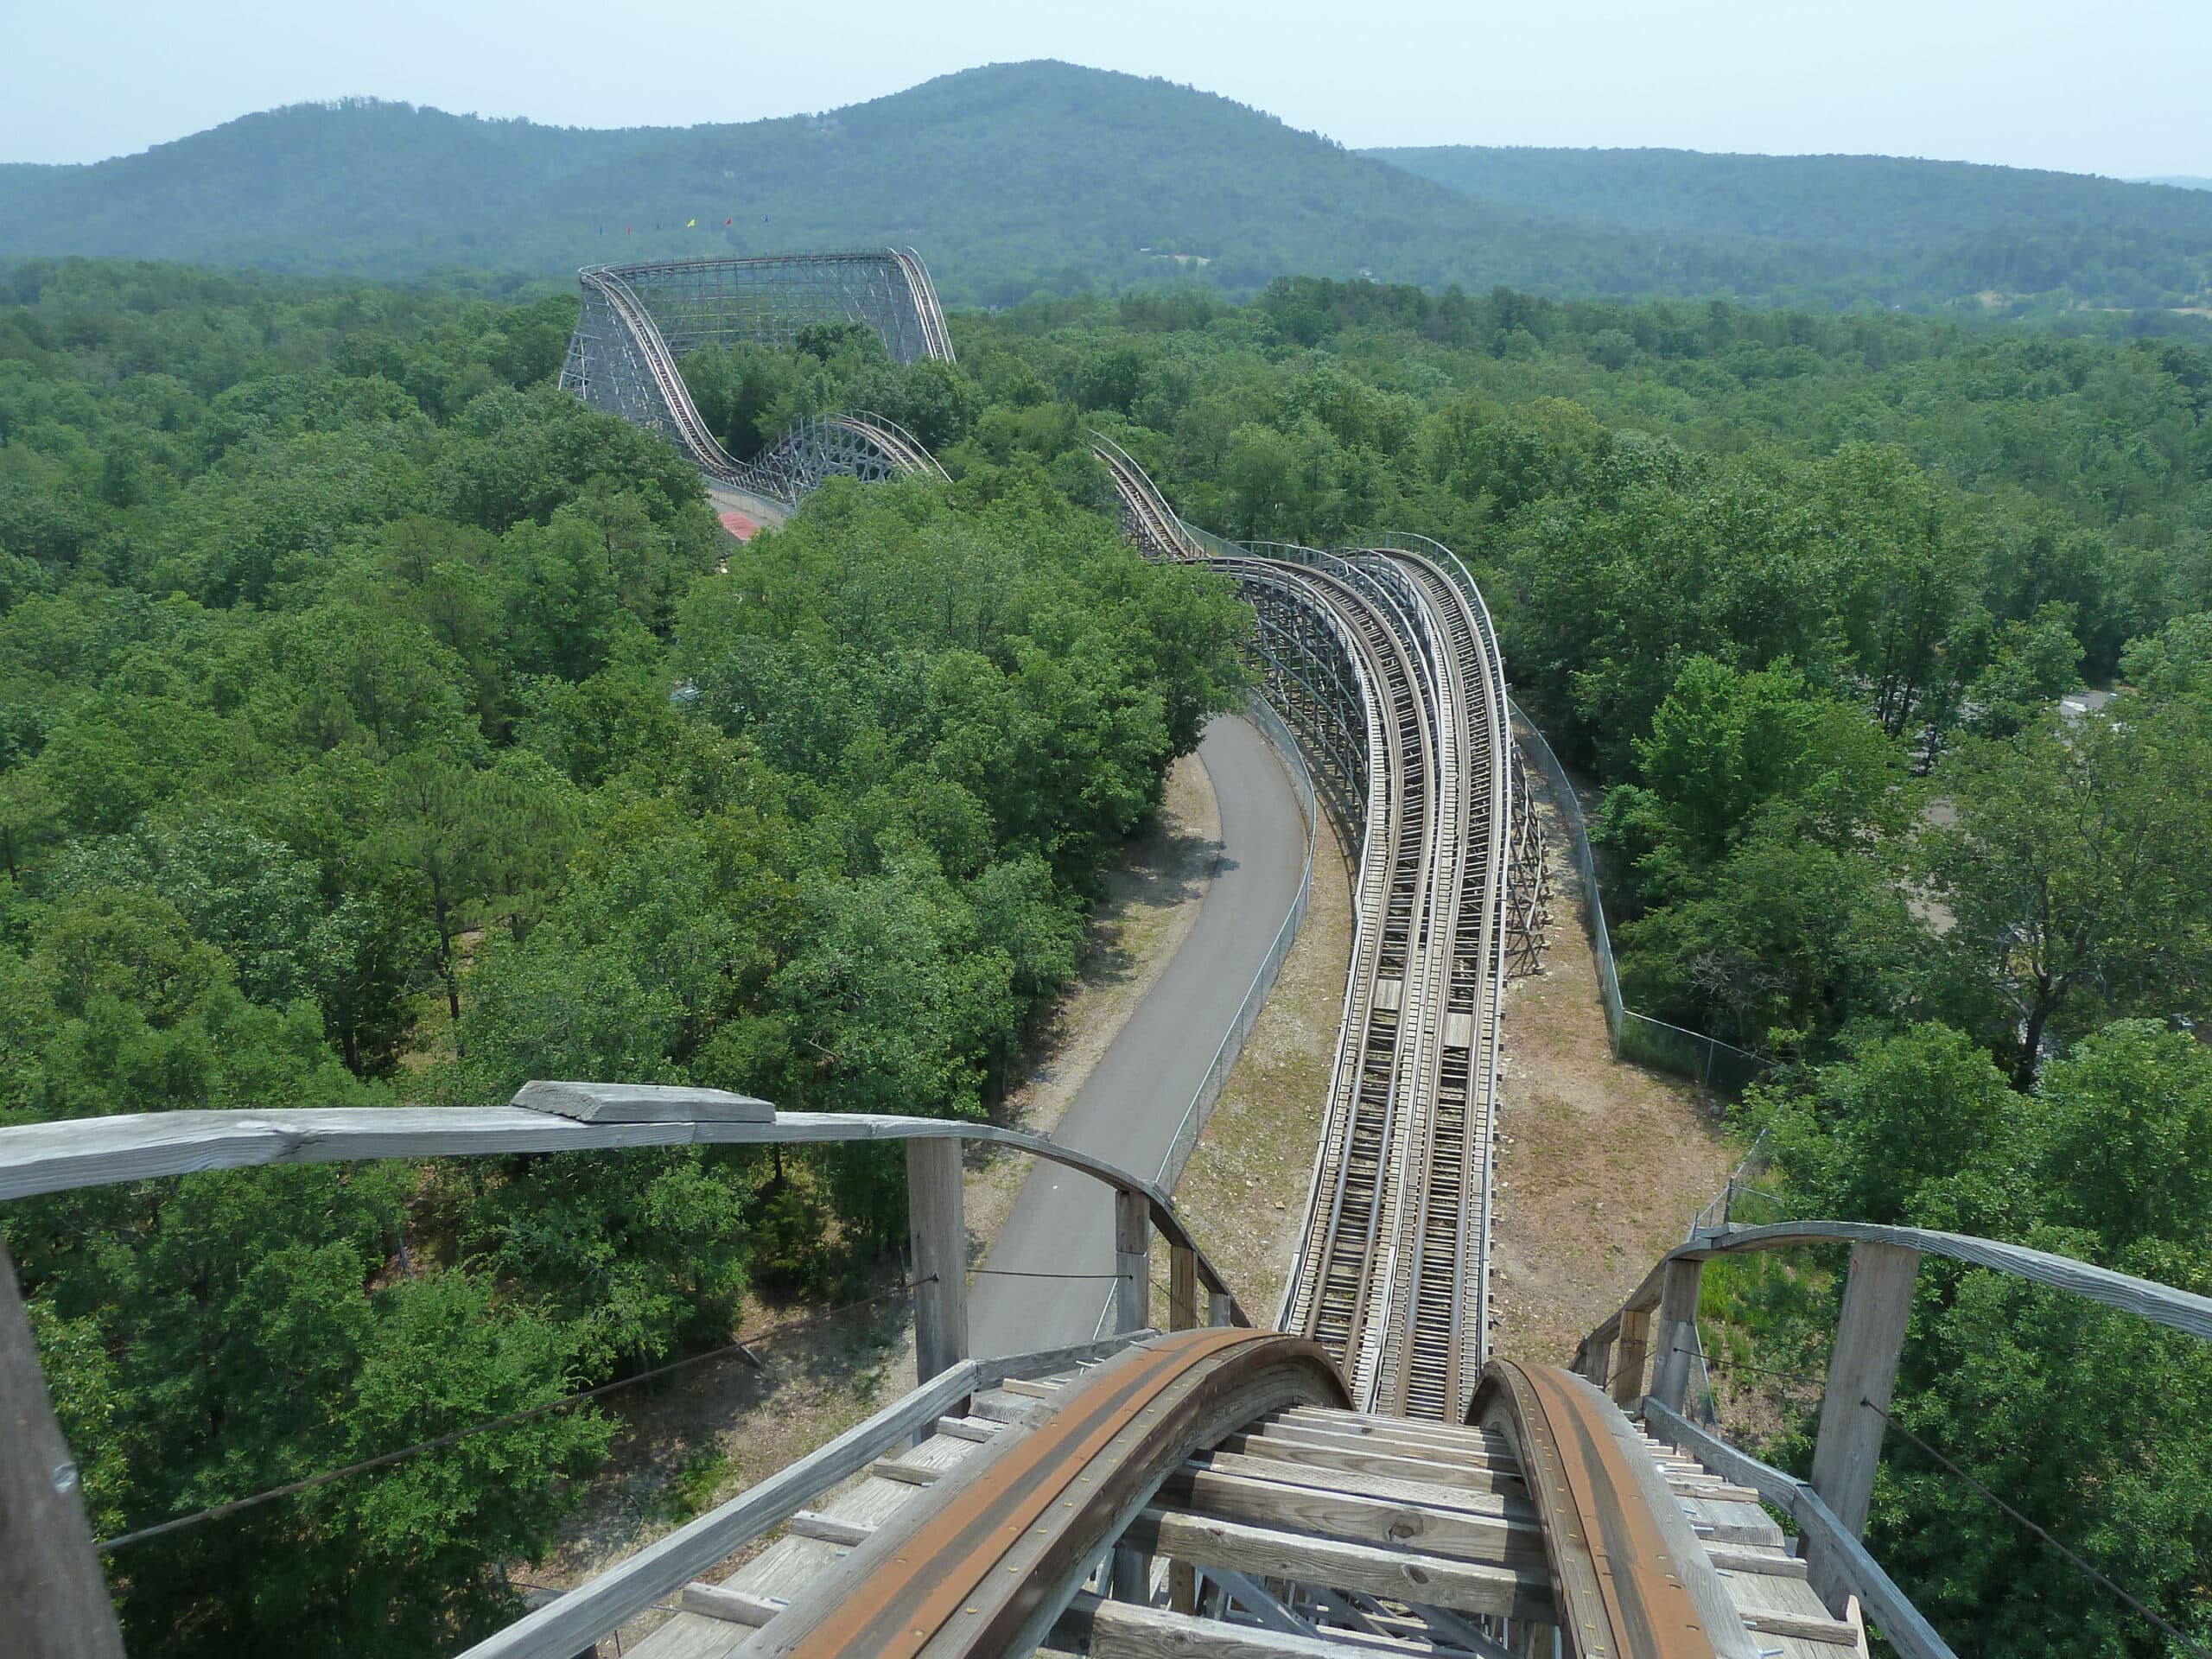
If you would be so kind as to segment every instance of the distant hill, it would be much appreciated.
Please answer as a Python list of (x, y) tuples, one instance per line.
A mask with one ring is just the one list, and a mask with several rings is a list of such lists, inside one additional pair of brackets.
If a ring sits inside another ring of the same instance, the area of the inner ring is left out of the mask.
[(2212, 196), (2069, 175), (1873, 158), (1707, 156), (1681, 152), (1444, 149), (1357, 153), (1227, 99), (1157, 80), (1039, 61), (976, 68), (826, 115), (683, 129), (566, 130), (364, 100), (262, 112), (143, 153), (84, 167), (0, 166), (0, 257), (91, 254), (402, 277), (456, 266), (556, 279), (594, 260), (908, 242), (924, 250), (950, 302), (1010, 302), (1035, 291), (1198, 282), (1245, 294), (1287, 272), (1484, 289), (1497, 283), (1560, 296), (1733, 295), (1753, 302), (1936, 308), (1994, 293), (1997, 305), (2180, 306), (2204, 290), (2212, 250)]
[(1608, 229), (1675, 240), (1702, 235), (1737, 245), (1780, 290), (1853, 291), (1919, 309), (1985, 294), (2020, 301), (2065, 291), (2083, 304), (2149, 307), (2201, 304), (2212, 283), (2212, 199), (2177, 188), (2187, 180), (2131, 182), (2088, 175), (1883, 156), (1723, 155), (1678, 150), (1446, 147), (1365, 152), (1477, 200), (1537, 210), (1570, 228)]
[(457, 264), (555, 275), (594, 259), (891, 243), (921, 246), (949, 299), (1012, 301), (1035, 289), (1158, 282), (1186, 270), (1239, 291), (1290, 270), (1436, 283), (1529, 278), (1541, 241), (1603, 283), (1633, 277), (1605, 265), (1610, 238), (1551, 237), (1522, 210), (1494, 208), (1224, 99), (1157, 81), (1045, 62), (974, 69), (829, 115), (681, 129), (589, 131), (484, 120), (366, 100), (260, 113), (137, 156), (84, 166), (0, 168), (0, 255), (85, 253), (396, 275)]
[(2212, 190), (2212, 178), (2190, 175), (2164, 175), (2142, 179), (2134, 181), (2183, 188), (2201, 190)]

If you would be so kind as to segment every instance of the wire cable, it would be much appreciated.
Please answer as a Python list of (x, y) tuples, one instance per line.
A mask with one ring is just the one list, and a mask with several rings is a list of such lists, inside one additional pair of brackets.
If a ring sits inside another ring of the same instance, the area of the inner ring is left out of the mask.
[(1995, 1492), (1885, 1409), (1862, 1396), (1860, 1404), (1872, 1410), (1935, 1461), (2009, 1518), (2037, 1537), (2080, 1572), (2094, 1580), (2178, 1644), (2201, 1659), (2212, 1659), (2211, 1653), (2173, 1624), (2057, 1539), (2051, 1533), (1998, 1496)]

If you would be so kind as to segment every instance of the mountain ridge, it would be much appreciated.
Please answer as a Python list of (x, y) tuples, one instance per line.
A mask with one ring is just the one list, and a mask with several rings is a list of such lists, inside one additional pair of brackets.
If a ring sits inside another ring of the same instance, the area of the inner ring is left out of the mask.
[(1007, 304), (1032, 294), (1194, 282), (1243, 294), (1292, 272), (1481, 289), (1497, 283), (1566, 297), (1728, 295), (1753, 302), (1917, 308), (2175, 308), (2199, 302), (2212, 281), (2212, 197), (2163, 186), (1897, 158), (1718, 156), (1688, 151), (1446, 148), (1357, 151), (1230, 99), (1166, 81), (1042, 60), (980, 66), (833, 111), (695, 127), (570, 128), (362, 99), (263, 111), (135, 155), (91, 163), (0, 165), (0, 257), (119, 256), (408, 279), (454, 266), (551, 279), (596, 260), (907, 242), (923, 248), (949, 302)]

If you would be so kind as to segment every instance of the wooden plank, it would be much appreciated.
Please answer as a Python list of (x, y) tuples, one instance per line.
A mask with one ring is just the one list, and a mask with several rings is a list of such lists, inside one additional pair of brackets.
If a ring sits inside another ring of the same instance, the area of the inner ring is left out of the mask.
[(1343, 1433), (1324, 1427), (1302, 1423), (1267, 1423), (1252, 1437), (1256, 1444), (1272, 1444), (1287, 1446), (1337, 1448), (1518, 1478), (1519, 1462), (1509, 1455), (1487, 1452), (1470, 1453), (1434, 1442), (1381, 1435)]
[(1254, 1455), (1284, 1463), (1300, 1463), (1319, 1468), (1414, 1480), (1472, 1491), (1520, 1494), (1525, 1490), (1518, 1473), (1510, 1474), (1433, 1459), (1406, 1457), (1287, 1437), (1274, 1438), (1271, 1431), (1268, 1438), (1242, 1433), (1224, 1438), (1219, 1447), (1233, 1454)]
[(0, 1242), (0, 1618), (4, 1618), (10, 1650), (27, 1659), (124, 1659), (119, 1627), (84, 1510), (77, 1467), (54, 1415), (10, 1256)]
[[(1920, 1256), (1916, 1252), (1886, 1244), (1862, 1243), (1854, 1246), (1832, 1351), (1809, 1482), (1845, 1529), (1854, 1538), (1862, 1537), (1886, 1427), (1886, 1415), (1912, 1302)], [(1847, 1575), (1824, 1544), (1808, 1541), (1811, 1582), (1832, 1613), (1840, 1613), (1851, 1592)]]
[(1397, 1502), (1349, 1492), (1291, 1487), (1219, 1471), (1186, 1468), (1170, 1476), (1156, 1495), (1155, 1506), (1187, 1511), (1205, 1517), (1292, 1528), (1302, 1532), (1359, 1541), (1417, 1547), (1427, 1553), (1496, 1565), (1543, 1560), (1541, 1534), (1532, 1522)]
[(1643, 1390), (1650, 1315), (1649, 1309), (1624, 1309), (1606, 1390), (1612, 1400), (1624, 1408), (1632, 1406)]
[(1027, 1378), (1013, 1377), (1007, 1379), (1001, 1385), (1005, 1392), (1033, 1400), (1052, 1402), (1061, 1397), (1063, 1390), (1060, 1387)]
[(1124, 1541), (1206, 1567), (1218, 1566), (1259, 1576), (1326, 1584), (1344, 1590), (1421, 1602), (1457, 1611), (1517, 1618), (1548, 1618), (1551, 1605), (1548, 1574), (1542, 1569), (1486, 1566), (1435, 1555), (1322, 1538), (1147, 1508), (1124, 1535)]
[(785, 1605), (752, 1593), (696, 1580), (683, 1587), (677, 1603), (682, 1611), (709, 1618), (755, 1628), (765, 1625)]
[(1707, 1554), (1716, 1570), (1725, 1573), (1789, 1579), (1801, 1581), (1807, 1578), (1807, 1565), (1801, 1558), (1753, 1546), (1711, 1544), (1706, 1547)]
[(865, 1541), (878, 1530), (874, 1525), (853, 1522), (817, 1511), (803, 1510), (794, 1514), (786, 1523), (788, 1530), (794, 1535), (844, 1547), (855, 1547)]
[(869, 1472), (875, 1477), (912, 1485), (924, 1486), (935, 1483), (945, 1472), (942, 1468), (907, 1459), (880, 1459), (870, 1465)]
[(1297, 1407), (1270, 1414), (1266, 1421), (1310, 1424), (1340, 1433), (1370, 1433), (1421, 1441), (1454, 1451), (1482, 1454), (1513, 1455), (1511, 1445), (1504, 1436), (1478, 1428), (1323, 1408)]
[(934, 1426), (935, 1433), (979, 1443), (988, 1442), (1000, 1432), (1002, 1425), (971, 1416), (944, 1416), (938, 1419)]
[(1480, 1492), (1426, 1482), (1362, 1472), (1356, 1474), (1217, 1449), (1209, 1455), (1206, 1467), (1293, 1487), (1332, 1491), (1347, 1491), (1383, 1501), (1408, 1503), (1427, 1507), (1520, 1520), (1534, 1518), (1535, 1511), (1524, 1496)]
[(909, 1248), (914, 1292), (917, 1380), (926, 1381), (968, 1357), (967, 1235), (964, 1224), (962, 1142), (948, 1139), (913, 1139), (906, 1146)]
[[(1052, 1629), (1055, 1646), (1084, 1641), (1092, 1659), (1344, 1659), (1346, 1645), (1332, 1639), (1187, 1617), (1166, 1611), (1080, 1596)], [(1417, 1656), (1421, 1650), (1390, 1643), (1398, 1651)]]
[(863, 1470), (883, 1451), (905, 1440), (976, 1388), (978, 1367), (968, 1361), (887, 1406), (793, 1465), (631, 1556), (620, 1564), (468, 1649), (463, 1659), (568, 1659), (734, 1553), (841, 1481)]
[(1759, 1612), (1745, 1615), (1745, 1625), (1755, 1631), (1854, 1649), (1859, 1646), (1858, 1630), (1848, 1622), (1783, 1613)]
[(1667, 1439), (1692, 1451), (1709, 1466), (1758, 1491), (1765, 1501), (1790, 1515), (1805, 1535), (1821, 1535), (1837, 1544), (1838, 1559), (1847, 1565), (1855, 1592), (1869, 1618), (1904, 1659), (1956, 1659), (1952, 1650), (1853, 1535), (1847, 1532), (1810, 1486), (1752, 1458), (1663, 1407), (1650, 1406), (1646, 1411)]
[(1179, 1331), (1198, 1328), (1198, 1292), (1195, 1253), (1182, 1245), (1170, 1246), (1169, 1313), (1169, 1330)]
[(1279, 1433), (1303, 1440), (1359, 1446), (1398, 1455), (1417, 1456), (1517, 1472), (1518, 1466), (1507, 1441), (1474, 1431), (1451, 1431), (1408, 1421), (1374, 1420), (1302, 1408), (1271, 1414), (1263, 1421), (1263, 1433)]
[(1115, 1327), (1117, 1332), (1130, 1332), (1145, 1325), (1149, 1321), (1150, 1283), (1149, 1256), (1151, 1227), (1149, 1212), (1141, 1192), (1120, 1192), (1116, 1194)]
[(1670, 1260), (1662, 1280), (1661, 1304), (1656, 1317), (1656, 1344), (1652, 1369), (1650, 1393), (1672, 1410), (1681, 1410), (1693, 1362), (1698, 1351), (1695, 1325), (1703, 1263), (1692, 1258)]

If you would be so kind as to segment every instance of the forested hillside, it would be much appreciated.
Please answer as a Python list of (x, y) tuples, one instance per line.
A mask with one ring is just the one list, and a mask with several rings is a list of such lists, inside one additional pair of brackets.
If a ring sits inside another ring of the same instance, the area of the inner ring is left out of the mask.
[(0, 255), (117, 255), (397, 277), (454, 268), (564, 282), (579, 264), (600, 260), (913, 243), (927, 253), (948, 301), (1004, 305), (1036, 294), (1154, 287), (1173, 277), (1242, 297), (1294, 272), (1482, 289), (1498, 284), (1560, 296), (1731, 295), (1751, 302), (2060, 315), (2082, 328), (2191, 328), (2212, 288), (2212, 197), (2161, 187), (2005, 168), (1880, 158), (1719, 156), (1670, 152), (1454, 149), (1357, 154), (1244, 105), (1160, 80), (1035, 61), (973, 69), (824, 115), (690, 128), (586, 132), (362, 101), (273, 111), (93, 167), (0, 167)]
[[(2057, 301), (2133, 308), (2212, 307), (2212, 198), (2179, 189), (2182, 181), (2133, 184), (2085, 175), (1885, 156), (1710, 155), (1688, 151), (1446, 147), (1365, 152), (1483, 201), (1510, 203), (1590, 229), (1600, 226), (1694, 245), (1705, 238), (1735, 243), (1726, 257), (1783, 294), (1846, 300), (1859, 294), (1912, 309), (1931, 309), (1971, 296), (1994, 313), (2030, 311)], [(1739, 275), (1714, 286), (1759, 293), (1763, 284)]]
[[(1119, 437), (1188, 516), (1227, 534), (1337, 544), (1365, 526), (1429, 533), (1465, 554), (1497, 611), (1516, 695), (1599, 786), (1623, 974), (1634, 1004), (1773, 1058), (1738, 1122), (1770, 1128), (1784, 1208), (1985, 1231), (2212, 1293), (2212, 1065), (2190, 1032), (2212, 999), (2212, 353), (2171, 340), (2115, 343), (1700, 303), (1605, 305), (1289, 279), (1242, 308), (1188, 289), (954, 316), (960, 364), (897, 370), (856, 333), (694, 355), (683, 366), (711, 423), (743, 449), (794, 415), (861, 399), (929, 437), (952, 483), (836, 489), (747, 549), (722, 544), (672, 452), (550, 392), (570, 302), (509, 304), (135, 266), (19, 269), (0, 313), (0, 1098), (7, 1120), (192, 1105), (496, 1100), (530, 1074), (696, 1079), (806, 1106), (977, 1111), (1068, 969), (1085, 893), (1207, 712), (1235, 698), (1238, 606), (1199, 573), (1147, 568), (1117, 544), (1089, 429)], [(724, 1340), (742, 1297), (827, 1290), (899, 1234), (899, 1184), (868, 1155), (689, 1152), (368, 1173), (236, 1173), (11, 1207), (5, 1217), (102, 1530), (141, 1525)], [(1967, 1273), (1925, 1272), (1897, 1419), (2185, 1629), (2212, 1640), (2212, 1375), (2190, 1340)], [(448, 1649), (503, 1609), (493, 1564), (535, 1555), (609, 1430), (594, 1414), (556, 1414), (118, 1555), (134, 1652)], [(1964, 1655), (2165, 1654), (2148, 1628), (1917, 1452), (1898, 1446), (1877, 1496), (1876, 1548)], [(1834, 1275), (1712, 1274), (1713, 1352), (1748, 1376), (1817, 1372)], [(2107, 716), (2059, 712), (2084, 677), (2117, 687)], [(1777, 1456), (1802, 1459), (1796, 1408), (1778, 1388)]]
[[(796, 527), (746, 550), (727, 541), (674, 449), (552, 390), (574, 308), (270, 287), (178, 270), (86, 267), (17, 276), (0, 308), (0, 1122), (181, 1108), (499, 1102), (530, 1077), (620, 1077), (750, 1089), (789, 1107), (976, 1116), (1072, 965), (1087, 895), (1209, 711), (1240, 699), (1239, 610), (1211, 577), (1146, 565), (1030, 458), (969, 468), (955, 499), (918, 486), (829, 490)], [(778, 1161), (763, 1147), (453, 1165), (252, 1171), (10, 1205), (4, 1221), (98, 1534), (112, 1535), (531, 1406), (728, 1338), (748, 1294), (850, 1294), (905, 1225), (903, 1164), (878, 1147)], [(113, 1559), (130, 1649), (138, 1654), (446, 1653), (518, 1611), (503, 1566), (539, 1556), (610, 1440), (610, 1421), (587, 1409), (540, 1417), (379, 1473), (130, 1548)]]

